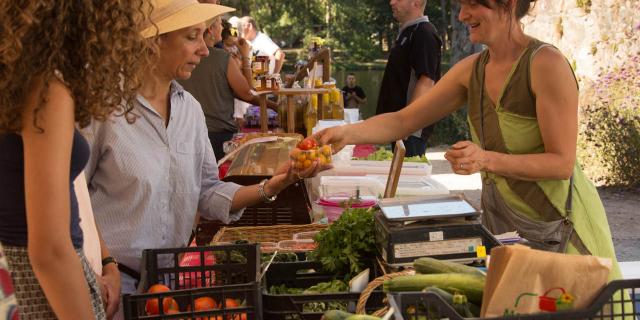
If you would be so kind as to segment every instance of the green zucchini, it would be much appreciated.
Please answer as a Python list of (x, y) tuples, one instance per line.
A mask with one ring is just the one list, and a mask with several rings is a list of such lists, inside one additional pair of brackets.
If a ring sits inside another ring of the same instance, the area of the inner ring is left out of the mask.
[(422, 290), (424, 292), (428, 292), (433, 293), (437, 295), (448, 304), (452, 306), (453, 306), (453, 295), (450, 293), (435, 286), (430, 286)]
[(323, 313), (322, 320), (345, 320), (351, 316), (355, 315), (354, 314), (339, 310), (329, 310)]
[(424, 274), (431, 274), (454, 273), (468, 274), (473, 275), (484, 276), (484, 273), (476, 268), (453, 262), (435, 259), (427, 257), (422, 257), (424, 258), (419, 258), (414, 261), (413, 266), (417, 273)]
[(381, 318), (376, 316), (361, 314), (357, 314), (350, 316), (344, 320), (381, 320)]
[(470, 309), (469, 304), (467, 297), (464, 294), (456, 293), (454, 295), (453, 293), (452, 303), (454, 310), (460, 315), (464, 318), (474, 317)]
[(481, 304), (483, 291), (485, 283), (485, 277), (481, 276), (465, 274), (415, 274), (417, 275), (401, 276), (388, 280), (383, 283), (383, 290), (387, 292), (412, 291), (420, 291), (429, 286), (436, 286), (451, 293), (460, 292), (465, 294), (471, 302)]

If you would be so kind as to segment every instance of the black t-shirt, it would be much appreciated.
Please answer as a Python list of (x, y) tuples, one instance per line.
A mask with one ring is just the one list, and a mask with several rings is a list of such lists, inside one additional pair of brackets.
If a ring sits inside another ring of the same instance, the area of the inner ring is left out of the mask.
[(345, 85), (342, 89), (343, 92), (344, 106), (347, 107), (347, 96), (353, 92), (361, 99), (362, 99), (366, 98), (366, 96), (363, 89), (360, 87), (356, 85), (355, 87), (351, 88)]
[[(25, 196), (23, 143), (21, 135), (11, 133), (0, 136), (0, 176), (3, 180), (0, 184), (0, 242), (5, 245), (27, 247), (28, 241)], [(70, 213), (70, 230), (71, 238), (74, 248), (83, 248), (83, 233), (80, 227), (79, 209), (74, 186), (74, 181), (86, 165), (90, 155), (90, 146), (77, 129), (74, 129), (69, 177)]]
[(397, 111), (408, 105), (408, 97), (412, 93), (417, 79), (424, 75), (437, 82), (441, 76), (441, 52), (442, 42), (438, 35), (436, 28), (429, 22), (423, 21), (405, 28), (395, 42), (391, 50), (385, 70), (378, 99), (377, 114)]

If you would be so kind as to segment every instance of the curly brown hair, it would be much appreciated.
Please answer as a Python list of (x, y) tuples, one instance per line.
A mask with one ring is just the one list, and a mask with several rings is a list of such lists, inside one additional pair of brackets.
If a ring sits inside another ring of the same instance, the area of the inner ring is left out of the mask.
[[(46, 88), (60, 71), (75, 101), (75, 119), (81, 127), (87, 126), (93, 119), (104, 120), (113, 113), (124, 114), (128, 119), (137, 90), (140, 86), (142, 73), (152, 63), (149, 55), (147, 42), (142, 38), (137, 27), (143, 19), (143, 0), (0, 0), (0, 133), (19, 132), (22, 128), (22, 113), (25, 101), (36, 79)], [(45, 101), (44, 91), (34, 112), (34, 125), (37, 129), (37, 114)]]

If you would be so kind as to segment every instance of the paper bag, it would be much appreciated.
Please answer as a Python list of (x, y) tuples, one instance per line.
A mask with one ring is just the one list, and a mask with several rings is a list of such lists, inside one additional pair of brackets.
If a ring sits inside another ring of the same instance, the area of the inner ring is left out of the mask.
[(590, 256), (571, 255), (535, 250), (525, 246), (515, 245), (494, 248), (491, 253), (491, 261), (488, 269), (481, 311), (481, 317), (491, 317), (579, 309), (588, 306), (606, 284), (611, 267), (611, 260)]

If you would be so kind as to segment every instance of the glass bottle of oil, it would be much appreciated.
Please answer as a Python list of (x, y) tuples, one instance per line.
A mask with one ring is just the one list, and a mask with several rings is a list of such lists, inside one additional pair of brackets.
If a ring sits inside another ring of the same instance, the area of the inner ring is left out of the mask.
[(333, 107), (330, 101), (330, 93), (331, 88), (336, 86), (333, 84), (326, 83), (323, 87), (330, 90), (326, 93), (321, 95), (322, 97), (322, 114), (321, 119), (326, 120), (334, 119), (333, 118)]
[(316, 94), (308, 96), (309, 103), (306, 112), (304, 121), (305, 127), (307, 131), (307, 136), (312, 136), (312, 130), (315, 126), (318, 120), (317, 112), (318, 102), (318, 98)]
[(344, 118), (344, 104), (341, 90), (335, 87), (335, 86), (331, 89), (330, 94), (330, 104), (332, 107), (332, 119), (337, 120), (343, 120)]

